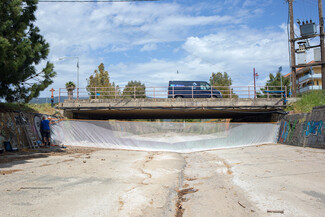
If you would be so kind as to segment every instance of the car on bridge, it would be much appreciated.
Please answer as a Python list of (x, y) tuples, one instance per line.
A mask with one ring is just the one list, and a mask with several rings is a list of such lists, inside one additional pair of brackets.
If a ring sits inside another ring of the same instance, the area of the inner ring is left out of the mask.
[(215, 89), (208, 83), (204, 81), (169, 81), (168, 92), (168, 98), (222, 98), (222, 96), (221, 92)]

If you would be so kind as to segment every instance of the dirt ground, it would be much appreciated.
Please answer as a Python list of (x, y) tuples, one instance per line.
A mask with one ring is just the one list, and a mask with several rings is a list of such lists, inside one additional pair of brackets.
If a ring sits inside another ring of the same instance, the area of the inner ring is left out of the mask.
[(190, 153), (185, 154), (166, 152), (150, 152), (71, 147), (64, 148), (54, 147), (15, 153), (6, 153), (0, 154), (0, 204), (1, 216), (135, 216), (175, 216), (179, 217), (234, 216), (324, 216), (325, 210), (325, 150), (295, 147), (282, 145), (266, 145)]

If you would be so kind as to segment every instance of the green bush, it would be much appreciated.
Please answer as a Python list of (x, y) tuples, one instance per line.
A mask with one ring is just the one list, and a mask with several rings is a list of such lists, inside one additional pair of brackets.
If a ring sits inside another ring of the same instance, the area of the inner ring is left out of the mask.
[(287, 111), (291, 111), (292, 110), (296, 113), (304, 113), (311, 112), (313, 107), (319, 106), (321, 105), (325, 105), (325, 92), (324, 90), (321, 90), (317, 91), (313, 91), (303, 94), (302, 95), (301, 99), (294, 103), (289, 107), (288, 107)]

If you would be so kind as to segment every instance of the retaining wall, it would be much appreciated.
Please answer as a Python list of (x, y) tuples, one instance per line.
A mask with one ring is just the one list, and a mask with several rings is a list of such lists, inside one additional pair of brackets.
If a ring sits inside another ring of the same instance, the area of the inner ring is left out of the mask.
[[(29, 146), (25, 132), (24, 133), (23, 122), (19, 112), (14, 112), (0, 111), (0, 149), (2, 149), (3, 145), (3, 141), (9, 141), (11, 144), (13, 148), (17, 148), (20, 149), (24, 148), (28, 148)], [(41, 119), (43, 115), (42, 114), (32, 113), (24, 113), (26, 118), (29, 123), (33, 133), (34, 133), (35, 137), (35, 138), (41, 139), (40, 129), (39, 131)]]
[(314, 107), (311, 113), (299, 114), (290, 115), (286, 115), (281, 122), (279, 134), (278, 143), (286, 144), (290, 145), (307, 147), (320, 148), (325, 148), (325, 124), (324, 126), (325, 118), (325, 106), (321, 106), (317, 107)]

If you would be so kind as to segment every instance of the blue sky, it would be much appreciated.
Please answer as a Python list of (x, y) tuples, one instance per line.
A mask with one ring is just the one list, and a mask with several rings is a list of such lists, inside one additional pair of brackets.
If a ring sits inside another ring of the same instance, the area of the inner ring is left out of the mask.
[[(154, 2), (108, 3), (39, 3), (36, 24), (50, 46), (49, 60), (54, 63), (57, 74), (53, 84), (40, 95), (49, 97), (49, 89), (53, 87), (54, 89), (63, 88), (67, 81), (77, 81), (77, 75), (76, 58), (67, 58), (63, 61), (58, 58), (75, 56), (79, 57), (80, 67), (80, 88), (85, 87), (87, 83), (86, 79), (93, 73), (100, 63), (104, 63), (106, 69), (109, 73), (111, 81), (123, 87), (129, 80), (139, 80), (148, 87), (159, 86), (167, 86), (169, 80), (203, 80), (208, 81), (212, 72), (227, 72), (231, 77), (234, 85), (253, 85), (253, 67), (255, 67), (260, 76), (257, 84), (264, 85), (270, 73), (276, 72), (279, 66), (283, 66), (283, 73), (289, 73), (289, 60), (287, 30), (288, 6), (284, 0), (205, 0), (201, 1), (187, 0), (162, 0)], [(318, 23), (317, 0), (297, 0), (294, 4), (295, 18), (306, 19), (312, 19)], [(298, 27), (295, 33), (299, 34)]]

